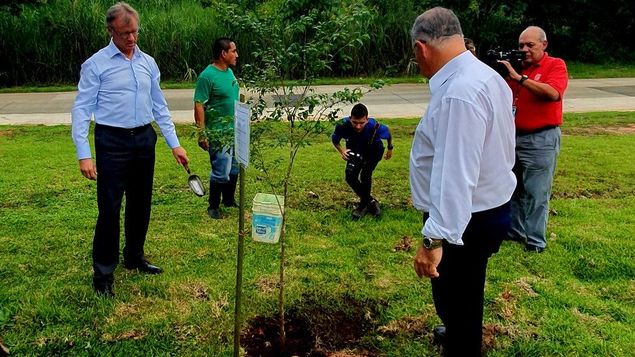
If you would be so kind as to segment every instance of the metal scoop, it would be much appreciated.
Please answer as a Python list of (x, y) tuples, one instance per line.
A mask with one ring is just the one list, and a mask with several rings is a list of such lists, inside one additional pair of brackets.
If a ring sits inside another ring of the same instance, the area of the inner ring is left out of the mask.
[(193, 193), (200, 197), (204, 196), (205, 195), (205, 191), (204, 186), (201, 180), (198, 175), (191, 174), (189, 167), (186, 163), (183, 166), (189, 175), (188, 180), (188, 185)]

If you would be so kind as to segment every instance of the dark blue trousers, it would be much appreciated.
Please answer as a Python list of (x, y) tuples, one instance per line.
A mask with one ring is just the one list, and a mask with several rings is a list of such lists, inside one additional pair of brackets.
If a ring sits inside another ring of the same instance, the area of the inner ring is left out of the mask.
[(355, 165), (351, 165), (351, 163), (347, 163), (345, 171), (345, 179), (348, 184), (360, 199), (361, 204), (366, 205), (371, 201), (372, 197), (371, 193), (372, 187), (372, 176), (374, 171), (382, 157), (383, 153), (383, 148), (382, 150), (368, 155), (368, 157), (361, 164)]
[(157, 135), (150, 124), (132, 129), (125, 129), (96, 124), (95, 130), (95, 140), (97, 179), (97, 199), (99, 213), (95, 230), (92, 252), (95, 284), (112, 283), (114, 271), (119, 260), (120, 211), (124, 194), (126, 198), (124, 229), (125, 233), (124, 262), (133, 265), (144, 259), (144, 244), (149, 223), (150, 216)]
[(509, 228), (511, 219), (510, 204), (507, 203), (499, 207), (484, 211), (474, 213), (462, 237), (464, 246), (454, 245), (443, 241), (443, 254), (442, 259), (438, 267), (439, 277), (431, 279), (433, 298), (436, 311), (446, 328), (446, 334), (444, 346), (444, 355), (465, 357), (476, 356), (481, 356), (484, 291), (487, 263), (490, 256), (497, 252)]

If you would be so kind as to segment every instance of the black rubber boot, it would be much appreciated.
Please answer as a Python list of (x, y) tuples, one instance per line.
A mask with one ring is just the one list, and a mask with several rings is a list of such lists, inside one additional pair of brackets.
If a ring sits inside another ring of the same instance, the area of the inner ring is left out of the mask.
[(238, 207), (234, 197), (236, 189), (238, 176), (236, 175), (229, 175), (229, 182), (222, 185), (222, 201), (224, 206), (229, 207)]
[(216, 219), (220, 219), (219, 204), (220, 206), (221, 192), (222, 184), (210, 182), (209, 199), (209, 206), (207, 212), (210, 218)]

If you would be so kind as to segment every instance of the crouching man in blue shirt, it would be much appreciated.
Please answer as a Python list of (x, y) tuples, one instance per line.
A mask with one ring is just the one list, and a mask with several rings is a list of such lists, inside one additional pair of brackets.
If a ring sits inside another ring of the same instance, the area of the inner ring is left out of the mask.
[[(393, 149), (391, 133), (387, 126), (379, 123), (373, 118), (368, 118), (368, 110), (363, 104), (359, 103), (352, 108), (350, 117), (345, 117), (336, 127), (332, 137), (332, 142), (344, 161), (347, 161), (345, 172), (346, 181), (361, 200), (352, 213), (352, 220), (358, 220), (366, 214), (370, 213), (376, 217), (380, 214), (379, 202), (371, 196), (372, 174), (383, 155), (386, 160), (391, 158)], [(387, 140), (387, 150), (384, 156), (384, 147), (382, 139)], [(340, 144), (341, 138), (346, 141), (346, 150)]]

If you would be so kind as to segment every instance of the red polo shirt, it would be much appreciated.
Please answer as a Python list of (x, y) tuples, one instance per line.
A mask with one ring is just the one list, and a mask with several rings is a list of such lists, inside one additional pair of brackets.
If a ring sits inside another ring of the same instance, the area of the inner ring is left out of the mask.
[(566, 66), (563, 60), (559, 58), (551, 57), (545, 52), (543, 58), (539, 61), (523, 70), (522, 74), (527, 75), (529, 79), (548, 84), (558, 92), (560, 96), (559, 100), (555, 101), (548, 101), (536, 96), (522, 85), (515, 81), (508, 82), (514, 94), (514, 104), (516, 108), (515, 119), (516, 128), (525, 131), (531, 131), (548, 126), (560, 126), (562, 123), (562, 110), (563, 96), (568, 84), (568, 75)]

